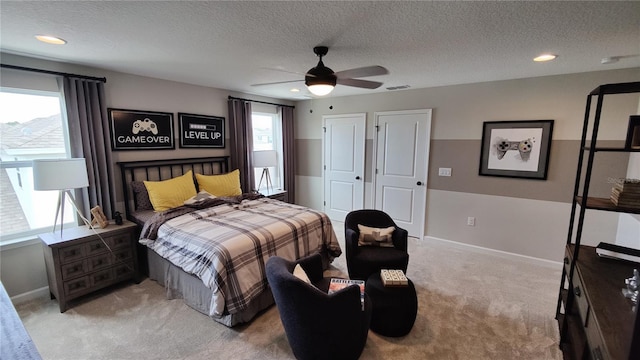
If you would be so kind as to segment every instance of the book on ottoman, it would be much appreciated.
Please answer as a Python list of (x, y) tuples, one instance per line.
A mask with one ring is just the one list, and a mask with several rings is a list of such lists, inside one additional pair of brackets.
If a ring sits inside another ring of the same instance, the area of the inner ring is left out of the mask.
[(382, 269), (380, 273), (380, 277), (385, 287), (392, 286), (408, 286), (408, 280), (402, 270)]
[(360, 295), (362, 310), (364, 310), (364, 298), (365, 282), (362, 280), (354, 280), (338, 278), (331, 278), (330, 285), (329, 284), (328, 294), (334, 293), (348, 286), (355, 285), (359, 286), (360, 290)]

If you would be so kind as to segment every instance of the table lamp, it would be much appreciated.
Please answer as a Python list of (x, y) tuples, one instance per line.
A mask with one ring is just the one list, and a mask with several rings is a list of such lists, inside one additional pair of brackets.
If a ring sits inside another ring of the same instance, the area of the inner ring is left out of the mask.
[(270, 177), (269, 168), (277, 166), (277, 152), (274, 150), (264, 150), (260, 151), (253, 151), (253, 163), (254, 167), (258, 168), (262, 167), (263, 170), (258, 187), (258, 191), (264, 178), (265, 181), (266, 179), (267, 191), (271, 185), (271, 190), (273, 190), (272, 182)]
[(53, 231), (54, 233), (58, 216), (60, 213), (60, 236), (62, 237), (64, 217), (64, 208), (66, 195), (69, 195), (69, 200), (76, 211), (79, 211), (72, 194), (71, 190), (89, 186), (86, 166), (84, 158), (72, 158), (68, 159), (43, 159), (33, 160), (33, 166), (34, 190), (42, 191), (55, 190), (59, 191), (58, 204), (54, 221)]

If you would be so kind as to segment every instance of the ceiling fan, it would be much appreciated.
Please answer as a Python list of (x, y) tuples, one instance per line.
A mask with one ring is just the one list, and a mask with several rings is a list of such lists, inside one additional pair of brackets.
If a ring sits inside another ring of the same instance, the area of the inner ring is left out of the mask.
[[(387, 69), (381, 66), (377, 65), (357, 68), (336, 72), (323, 64), (322, 57), (326, 55), (328, 51), (328, 47), (324, 46), (316, 46), (313, 50), (316, 55), (320, 58), (318, 64), (313, 68), (307, 71), (304, 81), (310, 92), (315, 95), (320, 96), (329, 94), (337, 84), (361, 88), (371, 89), (375, 89), (381, 86), (381, 82), (357, 79), (357, 78), (389, 74)], [(292, 81), (287, 81), (257, 84), (252, 85), (254, 86), (270, 85), (301, 81), (303, 80), (294, 80)]]

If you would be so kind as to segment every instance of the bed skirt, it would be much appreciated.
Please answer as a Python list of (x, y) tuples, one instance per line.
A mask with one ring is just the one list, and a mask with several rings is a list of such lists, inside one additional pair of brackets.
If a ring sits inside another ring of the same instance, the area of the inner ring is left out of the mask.
[[(270, 289), (268, 288), (251, 302), (248, 308), (238, 313), (230, 314), (226, 313), (221, 316), (215, 315), (212, 309), (213, 291), (205, 286), (203, 282), (195, 276), (187, 273), (167, 260), (158, 255), (155, 251), (146, 248), (149, 272), (149, 278), (157, 282), (161, 285), (165, 287), (167, 299), (183, 299), (186, 304), (197, 311), (210, 317), (214, 320), (229, 327), (248, 322), (252, 319), (261, 311), (266, 309), (275, 303)], [(327, 256), (326, 251), (322, 251), (323, 264), (323, 268), (327, 269), (330, 263)]]
[(212, 303), (213, 293), (211, 289), (207, 288), (201, 280), (195, 276), (187, 273), (159, 255), (152, 250), (147, 249), (147, 254), (149, 270), (149, 278), (155, 281), (166, 288), (166, 295), (167, 299), (183, 299), (187, 305), (196, 310), (229, 327), (248, 322), (259, 312), (269, 307), (275, 302), (269, 288), (253, 300), (250, 304), (248, 308), (241, 312), (233, 314), (226, 313), (221, 316), (215, 315), (212, 310)]

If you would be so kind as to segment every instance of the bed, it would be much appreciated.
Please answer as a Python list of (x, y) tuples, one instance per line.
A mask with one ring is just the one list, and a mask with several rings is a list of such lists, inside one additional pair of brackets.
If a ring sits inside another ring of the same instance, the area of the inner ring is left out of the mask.
[(182, 178), (192, 178), (197, 191), (201, 190), (204, 179), (221, 174), (229, 174), (229, 157), (209, 157), (205, 158), (119, 162), (127, 218), (140, 226), (140, 240), (138, 246), (140, 268), (153, 280), (164, 286), (169, 299), (182, 298), (187, 305), (229, 327), (248, 322), (260, 312), (275, 303), (266, 279), (265, 265), (268, 258), (275, 255), (293, 260), (318, 252), (322, 255), (325, 268), (342, 252), (327, 214), (304, 207), (268, 198), (255, 193), (199, 199), (197, 203), (174, 207), (164, 211), (150, 210), (144, 195), (144, 180), (157, 182)]

